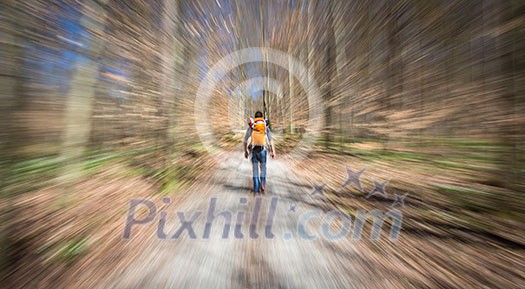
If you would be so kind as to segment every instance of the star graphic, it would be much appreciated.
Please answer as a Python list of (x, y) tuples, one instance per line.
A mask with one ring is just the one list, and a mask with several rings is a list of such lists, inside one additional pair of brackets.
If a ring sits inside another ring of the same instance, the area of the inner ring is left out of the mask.
[(346, 170), (348, 175), (348, 179), (345, 182), (341, 187), (342, 188), (344, 188), (350, 184), (351, 184), (355, 187), (361, 191), (363, 191), (363, 189), (360, 180), (361, 175), (366, 171), (366, 168), (364, 168), (359, 171), (355, 172), (351, 170), (348, 166), (346, 166)]
[(326, 197), (323, 192), (323, 190), (326, 185), (327, 184), (323, 184), (321, 185), (314, 185), (313, 188), (312, 192), (310, 194), (313, 198), (316, 195), (320, 195), (321, 197), (326, 198)]
[(370, 191), (366, 197), (367, 199), (376, 194), (382, 195), (383, 197), (387, 198), (387, 193), (385, 190), (385, 188), (389, 180), (386, 181), (382, 183), (374, 180), (374, 186), (371, 191)]
[(402, 207), (406, 206), (405, 205), (404, 200), (408, 195), (408, 193), (402, 194), (404, 195), (399, 195), (395, 193), (394, 192), (394, 197), (395, 199), (393, 203), (392, 202), (391, 207), (395, 207), (396, 205), (400, 205)]
[(288, 210), (288, 212), (293, 212), (294, 214), (297, 207), (297, 205), (295, 204), (292, 205), (291, 204)]

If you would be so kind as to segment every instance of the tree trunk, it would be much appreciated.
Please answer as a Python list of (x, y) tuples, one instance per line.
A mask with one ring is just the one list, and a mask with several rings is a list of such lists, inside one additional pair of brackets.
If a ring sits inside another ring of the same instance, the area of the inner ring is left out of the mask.
[(164, 0), (161, 30), (162, 37), (161, 46), (162, 51), (161, 56), (161, 81), (160, 94), (161, 102), (160, 106), (161, 114), (166, 120), (163, 124), (165, 131), (161, 136), (162, 140), (161, 146), (165, 151), (164, 161), (168, 163), (164, 165), (170, 165), (171, 156), (175, 137), (174, 127), (175, 127), (174, 107), (176, 103), (176, 87), (179, 87), (176, 83), (176, 72), (182, 58), (181, 53), (184, 51), (178, 42), (176, 37), (178, 30), (179, 5), (178, 0)]
[(12, 236), (14, 235), (13, 221), (16, 219), (17, 209), (14, 205), (14, 196), (10, 186), (13, 181), (12, 167), (18, 161), (19, 157), (17, 149), (22, 144), (20, 134), (24, 132), (16, 128), (17, 122), (13, 116), (13, 112), (21, 111), (24, 105), (25, 99), (21, 89), (22, 77), (21, 67), (22, 69), (23, 48), (21, 42), (15, 32), (23, 29), (18, 24), (23, 18), (15, 10), (16, 2), (12, 1), (2, 5), (6, 5), (2, 9), (6, 16), (4, 24), (7, 29), (0, 31), (0, 57), (1, 61), (0, 70), (0, 115), (1, 119), (0, 126), (0, 172), (2, 176), (0, 179), (0, 202), (4, 204), (0, 213), (0, 280), (6, 280), (12, 260), (13, 246)]
[[(65, 118), (65, 127), (63, 135), (62, 144), (61, 158), (65, 163), (63, 171), (59, 177), (60, 181), (69, 182), (79, 176), (81, 170), (80, 161), (88, 141), (91, 128), (91, 119), (95, 89), (100, 65), (98, 59), (100, 55), (102, 46), (102, 39), (92, 39), (85, 46), (92, 48), (90, 59), (80, 60), (74, 73), (69, 90), (67, 94)], [(95, 35), (102, 35), (104, 30), (106, 19), (106, 10), (98, 4), (92, 1), (87, 1), (80, 22), (86, 27)], [(95, 21), (100, 18), (100, 22)]]

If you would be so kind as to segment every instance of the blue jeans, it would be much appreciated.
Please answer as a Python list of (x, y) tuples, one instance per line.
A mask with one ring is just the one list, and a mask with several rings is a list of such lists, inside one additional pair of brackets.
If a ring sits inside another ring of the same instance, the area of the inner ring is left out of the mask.
[[(266, 170), (267, 150), (263, 150), (258, 152), (252, 151), (252, 156), (253, 176), (254, 186), (254, 192), (258, 193), (262, 183), (263, 187), (265, 184)], [(259, 165), (260, 167), (260, 174), (259, 171)]]

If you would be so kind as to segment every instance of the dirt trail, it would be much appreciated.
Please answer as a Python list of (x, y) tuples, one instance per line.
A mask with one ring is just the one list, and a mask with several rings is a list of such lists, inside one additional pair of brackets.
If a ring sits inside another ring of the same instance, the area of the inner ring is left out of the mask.
[[(300, 238), (297, 226), (299, 218), (307, 212), (319, 210), (316, 206), (320, 199), (310, 196), (311, 189), (310, 185), (302, 182), (292, 173), (288, 164), (281, 160), (268, 160), (267, 193), (255, 196), (250, 192), (251, 184), (251, 163), (239, 154), (232, 154), (209, 176), (206, 192), (199, 192), (166, 210), (168, 215), (166, 229), (168, 240), (159, 240), (155, 235), (143, 249), (143, 253), (134, 264), (128, 264), (123, 272), (116, 275), (109, 288), (300, 288), (357, 288), (355, 265), (348, 257), (355, 249), (351, 242), (343, 241), (333, 242), (320, 237), (315, 240)], [(201, 215), (193, 223), (196, 239), (191, 239), (186, 229), (178, 239), (168, 239), (181, 226), (176, 211), (183, 211), (187, 222), (195, 212), (201, 211)], [(211, 198), (216, 198), (215, 218), (208, 239), (203, 238)], [(227, 239), (222, 238), (226, 217), (217, 215), (226, 209), (232, 213), (232, 225)], [(308, 222), (307, 231), (321, 236), (322, 228), (318, 218), (313, 218)], [(271, 216), (272, 200), (275, 208), (271, 231), (275, 236), (270, 239), (265, 230), (268, 220)], [(255, 240), (250, 234), (250, 223), (257, 224), (255, 231), (259, 236)], [(243, 211), (245, 216), (241, 226), (233, 226)], [(260, 206), (257, 222), (252, 222), (252, 213)], [(234, 230), (239, 229), (245, 235), (240, 239), (236, 238)]]

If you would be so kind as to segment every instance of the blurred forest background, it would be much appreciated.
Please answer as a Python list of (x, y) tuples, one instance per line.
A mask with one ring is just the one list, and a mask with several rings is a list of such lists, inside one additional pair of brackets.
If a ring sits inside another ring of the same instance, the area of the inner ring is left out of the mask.
[[(83, 268), (98, 254), (107, 254), (120, 241), (103, 239), (106, 232), (118, 231), (129, 197), (174, 195), (198, 182), (216, 164), (195, 132), (195, 122), (214, 122), (212, 130), (222, 148), (241, 154), (240, 144), (247, 120), (257, 110), (265, 110), (275, 136), (279, 157), (285, 159), (307, 128), (309, 110), (306, 89), (285, 68), (263, 62), (244, 64), (230, 71), (217, 88), (210, 103), (209, 119), (195, 119), (195, 94), (205, 74), (217, 61), (235, 50), (251, 47), (270, 47), (287, 53), (302, 63), (318, 85), (324, 105), (324, 125), (318, 142), (305, 160), (294, 163), (294, 170), (305, 175), (306, 180), (342, 183), (346, 177), (343, 166), (368, 166), (371, 174), (391, 177), (392, 192), (409, 192), (409, 216), (404, 230), (424, 238), (439, 237), (445, 240), (480, 239), (495, 245), (476, 248), (488, 257), (492, 247), (505, 248), (500, 271), (518, 270), (501, 274), (501, 279), (481, 280), (498, 287), (522, 273), (523, 243), (525, 203), (525, 2), (520, 0), (440, 1), (314, 1), (310, 0), (198, 1), (178, 0), (124, 1), (98, 0), (2, 0), (0, 15), (0, 47), (1, 243), (1, 275), (14, 284), (28, 278), (39, 278), (52, 285), (76, 268)], [(263, 89), (258, 85), (241, 86), (253, 77), (275, 78), (281, 86), (279, 94)], [(330, 203), (342, 206), (366, 206), (327, 187)], [(135, 243), (131, 241), (121, 249), (130, 254)]]

